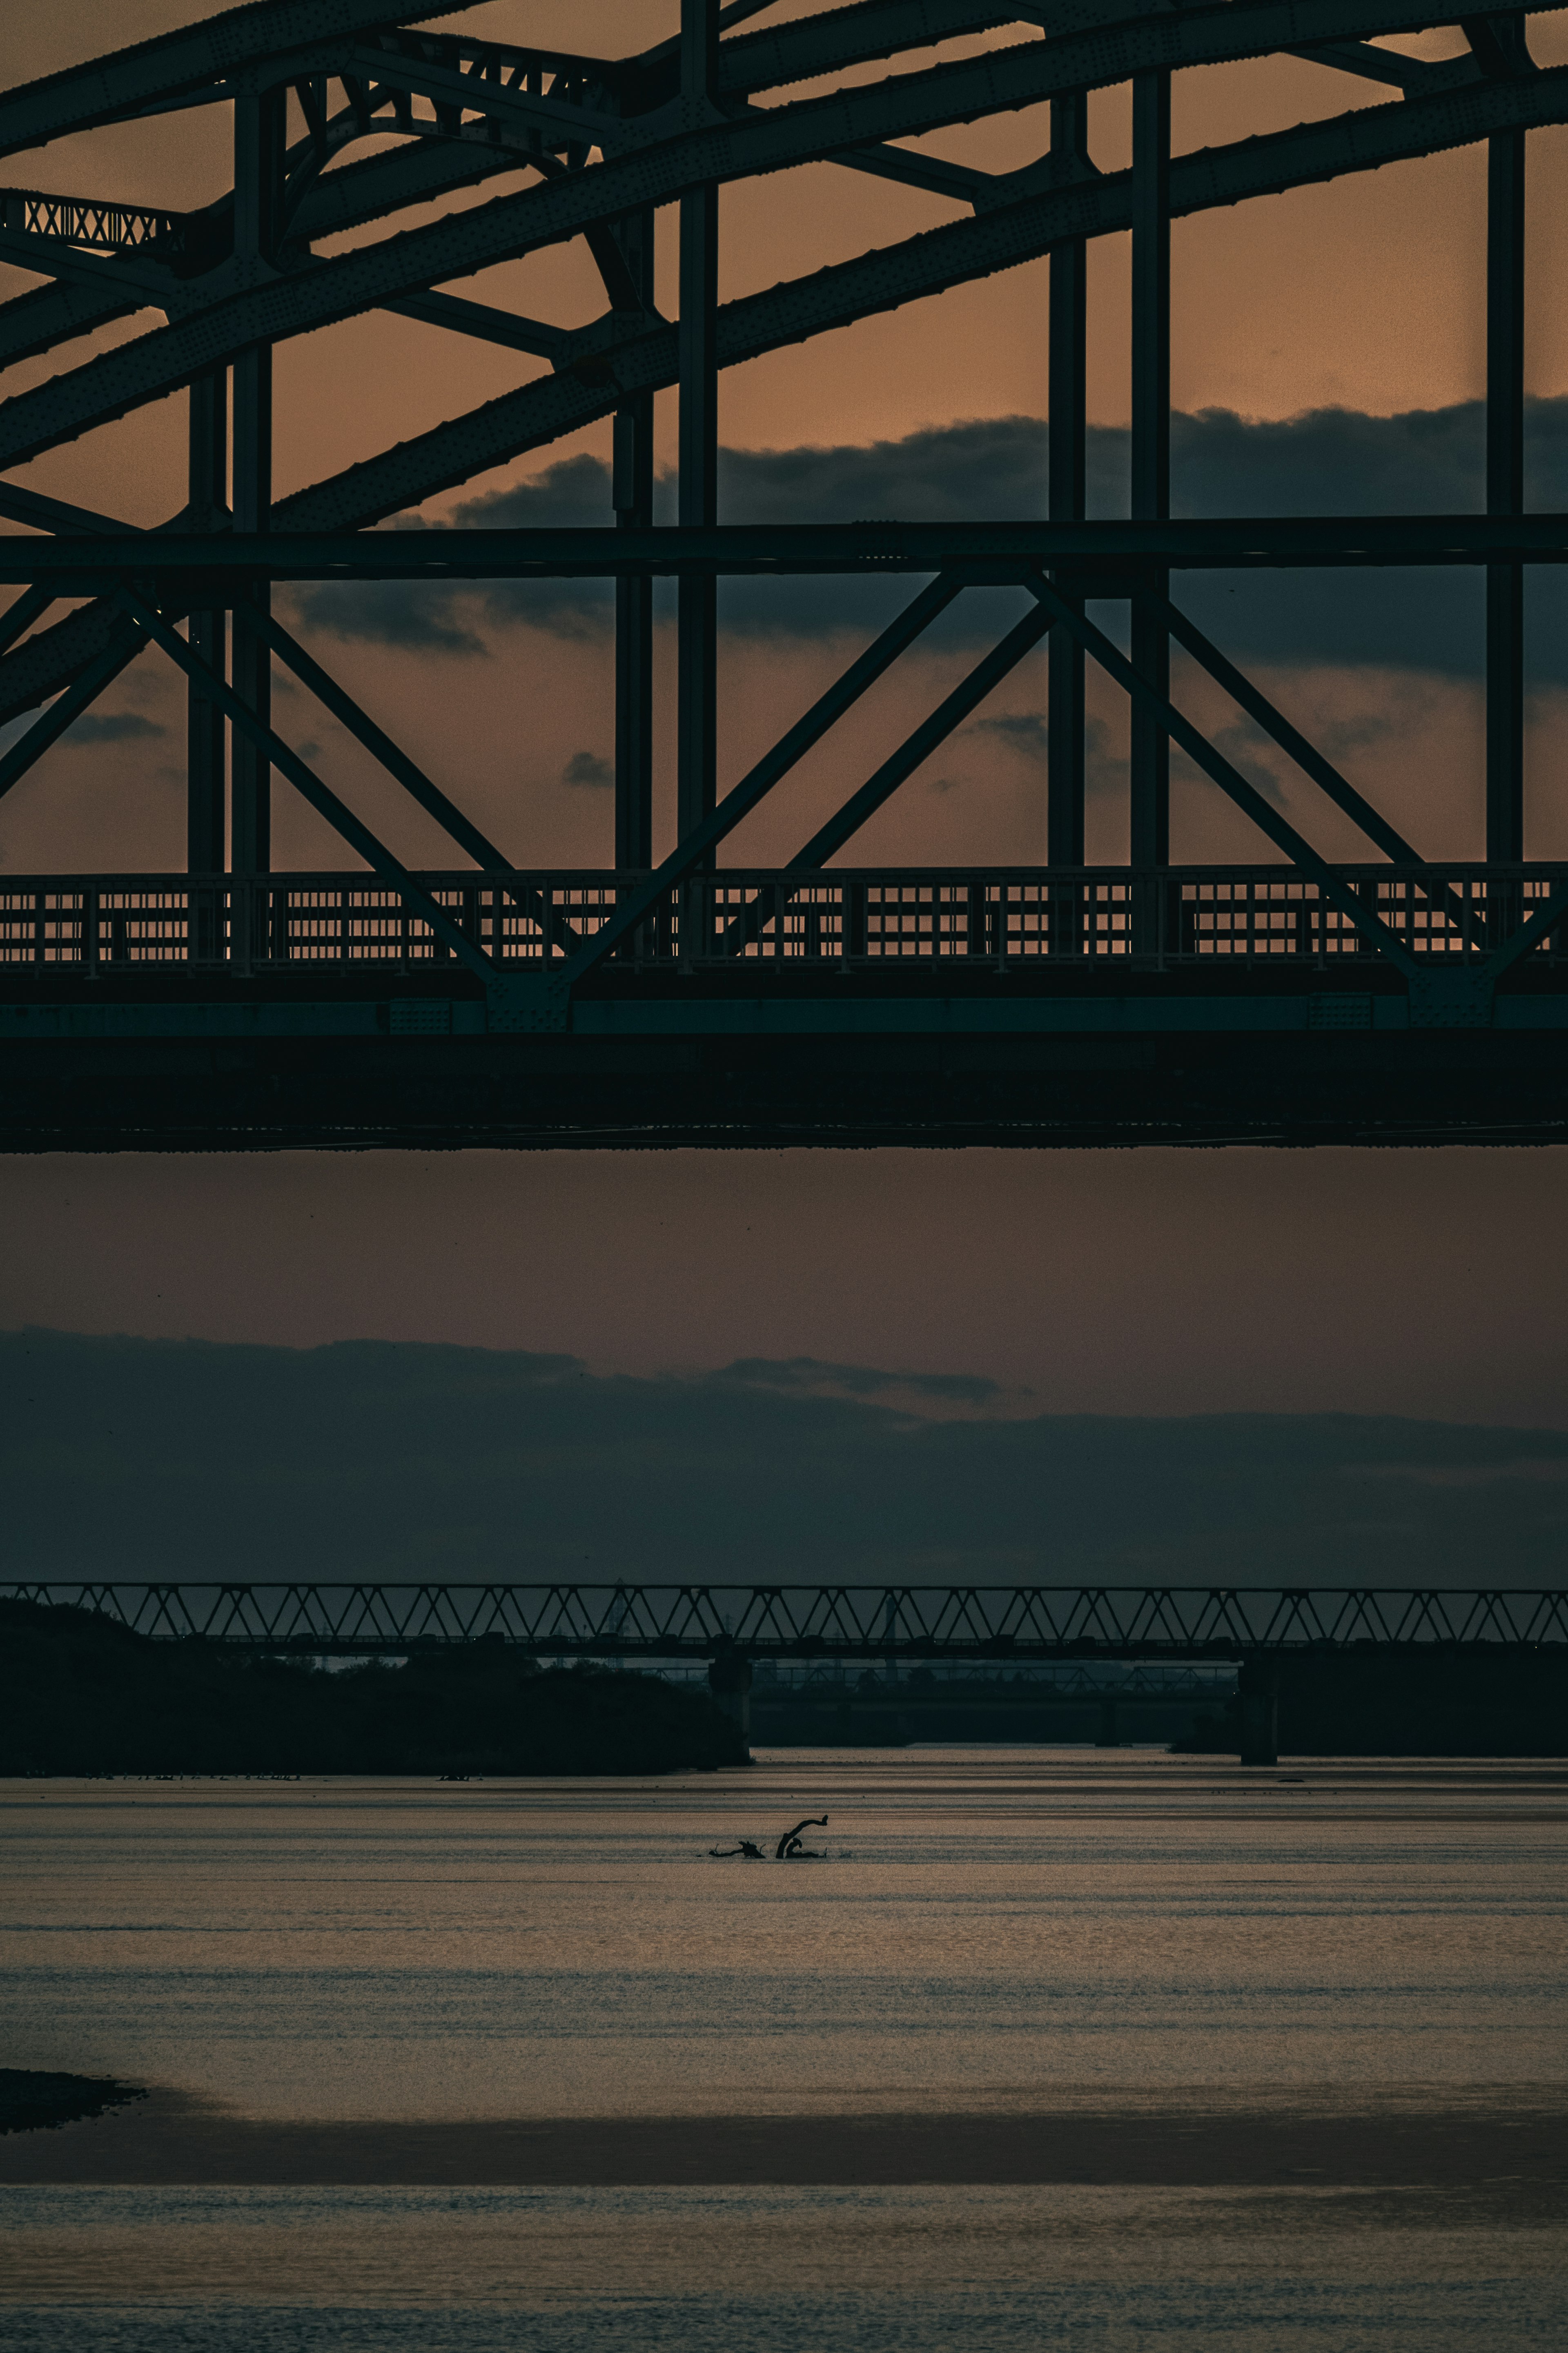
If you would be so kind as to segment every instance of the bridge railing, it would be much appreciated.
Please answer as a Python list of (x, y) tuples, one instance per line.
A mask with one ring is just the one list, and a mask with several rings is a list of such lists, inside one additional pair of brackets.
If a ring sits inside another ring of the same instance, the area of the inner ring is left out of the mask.
[[(1160, 968), (1214, 961), (1323, 966), (1377, 960), (1347, 913), (1293, 869), (1279, 866), (1174, 868), (1149, 876), (1126, 869), (907, 869), (805, 871), (725, 870), (675, 887), (617, 953), (617, 960), (641, 965), (818, 965), (875, 968), (893, 961), (983, 960), (994, 965), (1064, 960), (1082, 965), (1117, 957)], [(0, 965), (107, 975), (166, 968), (258, 975), (313, 965), (423, 973), (454, 963), (452, 952), (395, 890), (371, 875), (302, 872), (260, 876), (62, 875), (0, 878)], [(1470, 865), (1342, 867), (1334, 871), (1414, 954), (1454, 963), (1485, 956), (1568, 881), (1568, 864)], [(417, 878), (458, 926), (499, 964), (521, 967), (562, 959), (599, 930), (640, 878), (599, 869), (507, 873), (428, 872)], [(1568, 918), (1531, 951), (1535, 962), (1568, 957)]]
[(755, 1659), (1234, 1659), (1269, 1650), (1568, 1644), (1568, 1588), (1222, 1588), (761, 1586), (356, 1582), (16, 1581), (0, 1587), (0, 1599), (89, 1609), (146, 1635), (303, 1653), (403, 1653), (421, 1647), (494, 1638), (547, 1656), (710, 1658), (731, 1649)]

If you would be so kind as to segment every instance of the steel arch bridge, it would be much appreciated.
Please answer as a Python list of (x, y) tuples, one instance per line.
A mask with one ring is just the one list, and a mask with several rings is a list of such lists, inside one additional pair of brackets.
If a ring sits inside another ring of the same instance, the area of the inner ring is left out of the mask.
[(1233, 1661), (1290, 1651), (1561, 1649), (1568, 1645), (1568, 1591), (1562, 1588), (1228, 1588), (1108, 1587), (662, 1586), (488, 1581), (208, 1583), (110, 1580), (0, 1584), (0, 1599), (90, 1609), (153, 1639), (199, 1639), (272, 1653), (376, 1655), (492, 1639), (557, 1657), (786, 1660)]
[[(1, 795), (150, 647), (185, 674), (189, 702), (186, 871), (0, 879), (0, 1148), (257, 1147), (288, 1145), (1540, 1141), (1568, 1137), (1568, 868), (1525, 859), (1523, 586), (1527, 566), (1568, 558), (1568, 516), (1525, 512), (1522, 472), (1525, 167), (1530, 132), (1568, 120), (1568, 69), (1536, 66), (1529, 29), (1549, 0), (1462, 9), (1349, 0), (868, 0), (795, 18), (769, 0), (680, 0), (679, 34), (618, 60), (440, 32), (441, 10), (340, 0), (261, 0), (0, 96), (0, 158), (203, 106), (232, 114), (233, 185), (195, 212), (0, 187), (0, 259), (40, 281), (0, 306), (0, 370), (58, 351), (58, 371), (0, 404), (0, 580), (17, 592), (0, 622)], [(1459, 516), (1173, 520), (1170, 512), (1170, 222), (1210, 209), (1483, 142), (1488, 151), (1487, 512)], [(1049, 257), (1048, 521), (738, 527), (717, 517), (717, 385), (722, 368), (1041, 257)], [(277, 619), (275, 582), (583, 575), (616, 579), (614, 863), (584, 871), (521, 870)], [(1428, 861), (1181, 608), (1180, 575), (1207, 569), (1434, 565), (1481, 567), (1487, 591), (1485, 859)], [(279, 343), (380, 310), (540, 360), (522, 386), (285, 498), (272, 492), (270, 376)], [(1031, 649), (1049, 660), (1048, 766), (1036, 866), (866, 870), (845, 861), (861, 828)], [(910, 575), (910, 602), (744, 776), (718, 776), (716, 581), (736, 574)], [(780, 869), (720, 865), (724, 841), (960, 596), (997, 585), (1024, 592), (1025, 615)], [(742, 300), (718, 301), (715, 254), (726, 188), (825, 163), (951, 198), (961, 216)], [(604, 529), (374, 533), (432, 497), (604, 418), (614, 419), (616, 518)], [(20, 487), (16, 469), (176, 393), (188, 406), (188, 470), (152, 531)], [(1171, 153), (1172, 77), (1284, 51), (1384, 101), (1192, 154)], [(1086, 517), (1086, 283), (1090, 240), (1131, 232), (1131, 519)], [(410, 872), (272, 724), (273, 664), (320, 703), (452, 841), (448, 869)], [(1363, 862), (1331, 864), (1172, 700), (1173, 643), (1365, 838)], [(1129, 863), (1085, 866), (1085, 687), (1090, 663), (1126, 691), (1133, 718)], [(479, 270), (583, 239), (605, 307), (570, 331), (447, 291)], [(1274, 856), (1253, 867), (1173, 865), (1167, 812), (1172, 744), (1257, 825)], [(653, 829), (654, 581), (679, 582), (677, 846), (657, 858)], [(987, 174), (900, 142), (1008, 112), (1039, 124), (1036, 163)], [(358, 862), (330, 873), (278, 871), (270, 849), (274, 778), (303, 796)], [(1087, 142), (1089, 95), (1121, 84), (1132, 93), (1131, 166), (1098, 170)], [(679, 517), (654, 524), (653, 401), (672, 387), (679, 404)], [(655, 286), (654, 218), (679, 215), (679, 285)], [(1383, 43), (1439, 25), (1455, 32), (1450, 58), (1426, 63)], [(1087, 599), (1125, 601), (1130, 654), (1089, 618)], [(969, 53), (931, 65), (920, 54), (961, 35)]]

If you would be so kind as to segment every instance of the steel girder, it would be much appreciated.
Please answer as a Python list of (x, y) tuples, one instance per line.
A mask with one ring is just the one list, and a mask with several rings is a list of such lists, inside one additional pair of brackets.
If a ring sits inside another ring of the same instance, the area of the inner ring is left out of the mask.
[(0, 154), (9, 154), (210, 91), (237, 73), (255, 69), (303, 43), (331, 33), (351, 35), (389, 23), (413, 23), (448, 13), (441, 7), (366, 6), (363, 0), (255, 0), (207, 20), (131, 47), (89, 65), (68, 69), (0, 96)]
[[(1074, 240), (1122, 231), (1131, 225), (1131, 174), (1120, 174), (1030, 195), (719, 309), (717, 358), (724, 367), (1032, 259)], [(289, 533), (362, 529), (605, 417), (631, 396), (676, 383), (679, 368), (677, 331), (663, 324), (618, 340), (614, 353), (572, 364), (275, 504), (273, 528)], [(1368, 110), (1176, 161), (1171, 173), (1171, 210), (1179, 216), (1466, 144), (1498, 132), (1562, 121), (1568, 107), (1568, 69)], [(0, 724), (60, 690), (102, 648), (109, 617), (89, 611), (55, 625), (0, 663)]]
[[(575, 172), (311, 268), (235, 287), (217, 273), (221, 291), (198, 309), (0, 406), (0, 467), (15, 466), (168, 392), (252, 346), (307, 332), (430, 287), (585, 233), (641, 206), (666, 204), (700, 188), (800, 165), (872, 142), (914, 136), (1147, 73), (1246, 58), (1291, 45), (1308, 12), (1295, 0), (1228, 0), (1228, 5), (1145, 16), (1096, 32), (1019, 47), (666, 135)], [(1413, 29), (1430, 19), (1430, 8), (1378, 8), (1360, 0), (1312, 0), (1311, 23), (1322, 32)], [(1556, 84), (1553, 111), (1544, 116), (1525, 108), (1519, 121), (1562, 120), (1568, 73), (1526, 78), (1517, 88)]]
[[(301, 58), (331, 60), (357, 40), (384, 26), (417, 25), (452, 13), (449, 8), (384, 6), (371, 11), (351, 0), (258, 0), (247, 5), (0, 95), (0, 156), (131, 116), (210, 97), (237, 73), (268, 68), (300, 71)], [(1145, 11), (1121, 0), (865, 0), (798, 23), (734, 37), (721, 45), (715, 87), (724, 95), (752, 94), (879, 59), (947, 38), (1030, 20), (1058, 36), (1093, 33), (1160, 10), (1157, 0)], [(1268, 46), (1321, 47), (1337, 35), (1409, 29), (1430, 20), (1430, 11), (1363, 6), (1331, 10), (1331, 0), (1281, 10), (1281, 37)], [(608, 79), (644, 90), (644, 105), (671, 93), (672, 43), (637, 58), (589, 61)], [(1479, 0), (1466, 12), (1477, 22), (1511, 12), (1506, 0)], [(440, 36), (431, 46), (459, 53), (487, 47)], [(1525, 0), (1524, 14), (1553, 5), (1556, 0)], [(1185, 12), (1194, 18), (1220, 12), (1194, 6)]]
[(451, 533), (89, 533), (81, 521), (49, 539), (0, 538), (0, 583), (49, 582), (59, 596), (87, 594), (108, 583), (146, 578), (170, 596), (234, 592), (234, 581), (247, 575), (283, 581), (398, 580), (454, 583), (544, 577), (952, 574), (955, 585), (1026, 585), (1042, 566), (1070, 565), (1101, 598), (1125, 595), (1144, 570), (1482, 566), (1503, 561), (1555, 565), (1568, 560), (1568, 513), (1524, 515), (1316, 516), (1006, 522), (728, 525), (663, 525), (625, 530), (591, 526), (475, 528)]

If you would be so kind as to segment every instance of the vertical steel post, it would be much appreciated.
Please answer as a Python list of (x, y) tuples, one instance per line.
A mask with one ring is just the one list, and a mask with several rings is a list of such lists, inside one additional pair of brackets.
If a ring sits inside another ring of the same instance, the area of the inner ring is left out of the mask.
[[(1048, 513), (1051, 521), (1079, 522), (1086, 513), (1087, 382), (1087, 240), (1079, 237), (1053, 248), (1048, 260)], [(1054, 865), (1080, 866), (1084, 863), (1085, 733), (1085, 658), (1083, 649), (1068, 630), (1058, 627), (1048, 638), (1047, 786), (1047, 860)], [(1081, 92), (1051, 101), (1051, 156), (1060, 170), (1088, 164), (1088, 100)], [(1073, 580), (1058, 573), (1053, 576), (1059, 593), (1073, 597)]]
[[(1489, 141), (1487, 276), (1487, 511), (1489, 515), (1518, 516), (1523, 512), (1524, 269), (1526, 134), (1521, 129), (1493, 134)], [(1522, 632), (1524, 588), (1523, 566), (1514, 563), (1487, 567), (1487, 727), (1486, 858), (1510, 862), (1523, 858), (1524, 700)]]
[[(240, 282), (260, 283), (272, 273), (281, 224), (286, 126), (286, 90), (243, 91), (235, 101), (235, 259)], [(233, 522), (237, 533), (268, 530), (272, 491), (272, 353), (265, 343), (239, 355), (233, 366)], [(231, 730), (231, 855), (236, 872), (265, 871), (270, 865), (270, 765), (258, 747)], [(259, 718), (270, 722), (270, 655), (264, 640), (247, 623), (247, 612), (270, 608), (270, 586), (256, 581), (236, 595), (233, 628), (233, 686)]]
[[(226, 852), (225, 723), (220, 708), (206, 699), (193, 680), (187, 693), (187, 868), (192, 873), (216, 874), (224, 870)], [(189, 389), (188, 443), (188, 528), (196, 533), (216, 533), (226, 513), (227, 470), (227, 375), (220, 367), (193, 381)], [(226, 623), (223, 609), (193, 610), (187, 622), (188, 640), (194, 651), (221, 676), (226, 669)]]
[[(1171, 76), (1164, 70), (1139, 76), (1133, 81), (1133, 194), (1131, 323), (1131, 514), (1137, 520), (1163, 520), (1170, 505), (1170, 256), (1169, 174), (1171, 126)], [(1131, 859), (1133, 868), (1148, 873), (1169, 863), (1169, 738), (1155, 718), (1135, 703), (1131, 713)], [(1149, 574), (1150, 598), (1134, 597), (1131, 618), (1132, 665), (1165, 698), (1169, 691), (1169, 635), (1152, 596), (1165, 595), (1169, 574)]]
[[(718, 189), (711, 185), (679, 199), (679, 521), (683, 525), (710, 525), (717, 520), (717, 366), (716, 353)], [(678, 702), (679, 833), (683, 837), (712, 811), (716, 797), (716, 581), (682, 577), (679, 592)], [(684, 117), (694, 125), (707, 119), (710, 90), (718, 62), (719, 0), (681, 0), (681, 95)]]
[[(615, 864), (621, 871), (652, 867), (653, 583), (648, 579), (618, 577), (616, 584), (616, 755)], [(613, 496), (617, 525), (622, 528), (647, 528), (653, 522), (654, 455), (654, 395), (650, 392), (635, 395), (616, 411), (614, 423)], [(626, 216), (616, 233), (640, 301), (651, 311), (655, 299), (655, 216), (651, 206)]]

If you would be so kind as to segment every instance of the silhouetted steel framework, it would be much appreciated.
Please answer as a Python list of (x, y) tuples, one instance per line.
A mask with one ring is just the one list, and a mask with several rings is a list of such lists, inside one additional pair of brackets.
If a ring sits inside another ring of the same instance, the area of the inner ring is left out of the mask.
[[(1542, 1140), (1568, 1135), (1568, 867), (1525, 860), (1522, 628), (1524, 568), (1568, 559), (1568, 517), (1524, 513), (1522, 375), (1527, 134), (1568, 118), (1568, 71), (1534, 66), (1527, 20), (1554, 0), (1443, 8), (1321, 0), (873, 0), (745, 31), (771, 0), (681, 0), (679, 36), (616, 61), (426, 30), (434, 8), (261, 0), (0, 97), (0, 154), (205, 104), (232, 110), (234, 188), (197, 213), (0, 189), (0, 257), (46, 281), (0, 307), (0, 368), (134, 315), (153, 323), (0, 404), (0, 470), (184, 388), (189, 403), (189, 477), (163, 527), (146, 533), (1, 480), (0, 578), (22, 589), (0, 624), (0, 723), (39, 712), (0, 761), (4, 793), (150, 642), (189, 681), (187, 873), (7, 876), (0, 885), (0, 1144), (11, 1148), (319, 1144)], [(1488, 150), (1486, 514), (1450, 518), (1170, 520), (1170, 221), (1214, 207), (1483, 141)], [(1049, 256), (1048, 522), (741, 529), (717, 520), (717, 379), (723, 367), (1038, 257)], [(275, 580), (521, 577), (608, 575), (616, 580), (615, 865), (584, 872), (521, 871), (279, 623)], [(1198, 567), (1479, 565), (1487, 575), (1485, 860), (1432, 865), (1184, 614), (1171, 578)], [(271, 495), (271, 353), (278, 343), (376, 308), (544, 359), (549, 374), (286, 499)], [(838, 863), (861, 828), (1032, 649), (1047, 640), (1051, 693), (1038, 866), (868, 871)], [(715, 583), (729, 573), (915, 575), (912, 600), (763, 758), (719, 791)], [(1021, 619), (780, 870), (718, 867), (725, 838), (966, 590), (1004, 584), (1033, 600)], [(743, 178), (826, 162), (958, 199), (971, 216), (738, 301), (717, 300), (721, 192)], [(372, 534), (372, 525), (602, 417), (614, 418), (614, 529)], [(1282, 51), (1392, 92), (1386, 102), (1194, 154), (1171, 154), (1172, 74)], [(1131, 521), (1085, 519), (1086, 255), (1090, 238), (1130, 230), (1132, 248)], [(464, 866), (410, 873), (271, 725), (273, 664), (281, 664), (447, 833)], [(1367, 839), (1366, 862), (1331, 865), (1170, 700), (1173, 639)], [(1086, 661), (1129, 693), (1132, 721), (1130, 864), (1084, 866)], [(440, 290), (484, 268), (581, 237), (605, 286), (604, 314), (570, 331)], [(1197, 869), (1170, 863), (1167, 769), (1173, 742), (1273, 844), (1275, 863)], [(678, 578), (678, 846), (656, 860), (653, 828), (653, 579)], [(1038, 161), (994, 175), (898, 143), (952, 124), (1044, 109)], [(274, 773), (332, 826), (363, 867), (309, 876), (271, 868)], [(1122, 82), (1132, 95), (1131, 168), (1100, 172), (1087, 148), (1088, 94)], [(672, 386), (679, 400), (679, 521), (653, 525), (653, 399)], [(528, 184), (322, 257), (322, 242), (523, 171)], [(656, 301), (653, 222), (661, 205), (679, 212), (678, 324)], [(1438, 24), (1455, 28), (1456, 55), (1433, 64), (1378, 44)], [(1008, 27), (996, 47), (911, 71), (903, 53)], [(1086, 617), (1088, 597), (1128, 602), (1130, 658)]]
[(1263, 1588), (1087, 1587), (659, 1586), (591, 1584), (281, 1582), (273, 1583), (19, 1582), (0, 1586), (0, 1598), (92, 1609), (153, 1638), (200, 1638), (272, 1651), (402, 1654), (423, 1645), (499, 1639), (544, 1655), (637, 1658), (968, 1660), (1236, 1660), (1275, 1651), (1352, 1647), (1536, 1646), (1568, 1644), (1568, 1589)]

